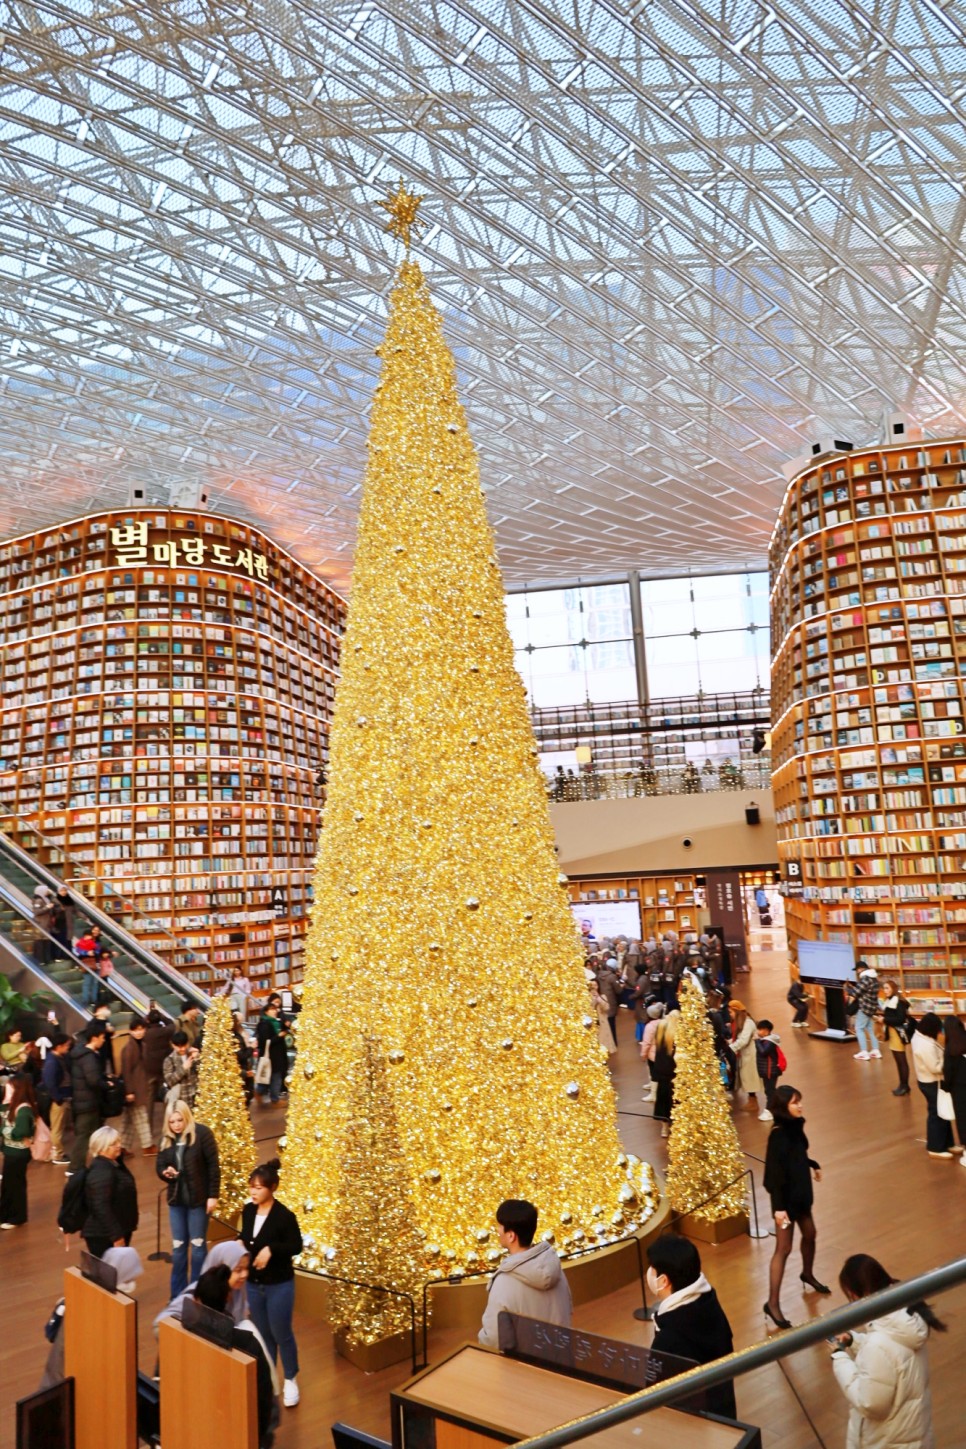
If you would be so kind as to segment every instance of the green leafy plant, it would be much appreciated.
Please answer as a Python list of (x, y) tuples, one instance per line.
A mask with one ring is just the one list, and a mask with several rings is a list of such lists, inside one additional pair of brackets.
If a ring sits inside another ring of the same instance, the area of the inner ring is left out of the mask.
[(10, 983), (7, 977), (0, 973), (0, 1037), (13, 1028), (19, 1018), (32, 1013), (44, 1013), (52, 1003), (52, 999), (45, 991), (28, 996), (16, 990)]

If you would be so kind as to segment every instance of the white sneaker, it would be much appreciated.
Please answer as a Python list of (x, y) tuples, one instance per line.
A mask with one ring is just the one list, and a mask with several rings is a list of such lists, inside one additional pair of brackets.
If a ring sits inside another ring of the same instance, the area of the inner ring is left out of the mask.
[(765, 1108), (758, 1116), (758, 1121), (773, 1121), (773, 1114)]
[(0, 1224), (0, 1230), (13, 1230), (17, 1225), (10, 1223), (5, 1222)]
[(864, 1051), (860, 1051), (854, 1054), (854, 1059), (861, 1060), (866, 1060), (870, 1059), (870, 1054)]
[(881, 1059), (882, 1053), (877, 1050), (872, 1051), (869, 1055), (871, 1059)]
[(960, 1165), (966, 1169), (966, 1155), (962, 1155), (960, 1158)]
[(283, 1403), (285, 1407), (293, 1407), (299, 1404), (300, 1398), (300, 1393), (299, 1388), (295, 1379), (285, 1379), (283, 1387)]

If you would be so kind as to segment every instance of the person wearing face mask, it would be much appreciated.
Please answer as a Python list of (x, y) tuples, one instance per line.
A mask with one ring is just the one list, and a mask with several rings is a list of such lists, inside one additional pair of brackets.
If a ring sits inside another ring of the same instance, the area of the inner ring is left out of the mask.
[(251, 1317), (267, 1347), (272, 1366), (280, 1352), (284, 1375), (283, 1402), (286, 1407), (297, 1406), (300, 1396), (297, 1378), (299, 1370), (298, 1352), (292, 1324), (294, 1301), (294, 1269), (292, 1259), (302, 1251), (302, 1237), (296, 1215), (274, 1197), (279, 1181), (279, 1160), (275, 1158), (255, 1168), (249, 1179), (250, 1201), (243, 1207), (240, 1237), (250, 1255), (249, 1298)]
[(831, 1290), (815, 1278), (814, 1261), (817, 1235), (812, 1210), (814, 1197), (811, 1179), (821, 1181), (821, 1166), (808, 1155), (808, 1140), (805, 1135), (801, 1093), (790, 1085), (777, 1087), (773, 1100), (774, 1123), (767, 1144), (763, 1185), (770, 1196), (776, 1228), (776, 1244), (769, 1270), (769, 1298), (762, 1311), (777, 1327), (787, 1328), (792, 1326), (781, 1312), (780, 1294), (785, 1265), (791, 1250), (795, 1225), (799, 1227), (801, 1237), (802, 1267), (801, 1281), (807, 1290), (827, 1295)]
[[(703, 1274), (698, 1250), (690, 1240), (668, 1232), (652, 1241), (646, 1249), (648, 1260), (647, 1285), (656, 1301), (653, 1323), (655, 1332), (651, 1348), (704, 1365), (734, 1352), (732, 1330), (715, 1291)], [(734, 1384), (730, 1381), (706, 1391), (707, 1411), (733, 1419), (737, 1417)]]

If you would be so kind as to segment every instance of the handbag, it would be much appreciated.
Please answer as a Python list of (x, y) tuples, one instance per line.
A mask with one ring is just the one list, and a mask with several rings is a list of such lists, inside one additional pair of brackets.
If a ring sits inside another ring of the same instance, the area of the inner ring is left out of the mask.
[(267, 1086), (271, 1083), (272, 1070), (270, 1056), (270, 1045), (267, 1041), (262, 1054), (259, 1059), (254, 1078), (255, 1086)]
[(952, 1096), (948, 1091), (939, 1086), (937, 1092), (937, 1101), (936, 1105), (937, 1115), (943, 1120), (950, 1122), (955, 1121), (955, 1114)]
[(42, 1118), (38, 1117), (35, 1122), (34, 1136), (31, 1146), (31, 1156), (34, 1161), (50, 1162), (53, 1158), (52, 1141), (49, 1128)]

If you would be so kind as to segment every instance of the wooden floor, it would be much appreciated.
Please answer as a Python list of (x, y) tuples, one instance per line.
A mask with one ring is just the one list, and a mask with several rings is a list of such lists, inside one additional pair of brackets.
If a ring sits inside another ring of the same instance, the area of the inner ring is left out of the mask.
[[(889, 1095), (895, 1082), (893, 1061), (855, 1062), (850, 1047), (815, 1040), (789, 1027), (784, 958), (757, 953), (737, 990), (756, 1015), (768, 1014), (779, 1028), (789, 1064), (786, 1080), (803, 1090), (812, 1152), (823, 1165), (823, 1182), (817, 1187), (818, 1275), (834, 1286), (842, 1260), (853, 1251), (870, 1251), (898, 1278), (931, 1268), (966, 1250), (966, 1168), (928, 1158), (924, 1146), (924, 1104), (919, 1093), (898, 1100)], [(47, 1353), (42, 1327), (61, 1289), (62, 1271), (77, 1255), (66, 1255), (54, 1218), (64, 1180), (61, 1169), (33, 1164), (29, 1176), (31, 1220), (24, 1229), (0, 1234), (0, 1449), (14, 1446), (13, 1400), (37, 1387)], [(334, 1355), (329, 1333), (315, 1322), (296, 1321), (301, 1360), (302, 1404), (285, 1414), (277, 1442), (281, 1449), (329, 1449), (329, 1425), (339, 1418), (384, 1437), (388, 1432), (388, 1390), (409, 1376), (408, 1364), (367, 1377)], [(776, 1365), (739, 1380), (737, 1391), (740, 1416), (763, 1427), (764, 1444), (775, 1449), (808, 1449), (821, 1442), (837, 1447), (845, 1443), (845, 1412), (823, 1348), (798, 1355), (785, 1374)], [(702, 1251), (704, 1267), (729, 1315), (739, 1348), (761, 1339), (771, 1241), (745, 1238)], [(931, 1357), (937, 1440), (940, 1449), (966, 1449), (966, 1419), (960, 1387), (966, 1339), (966, 1288), (942, 1298), (940, 1311), (951, 1331), (932, 1340)], [(628, 1012), (620, 1013), (620, 1049), (614, 1070), (625, 1146), (663, 1168), (666, 1157), (658, 1128), (641, 1102), (642, 1075)], [(652, 1330), (631, 1317), (640, 1293), (629, 1288), (578, 1310), (576, 1323), (589, 1330), (647, 1343)], [(149, 1370), (154, 1363), (153, 1317), (167, 1300), (168, 1265), (147, 1262), (140, 1292), (140, 1364)], [(157, 1183), (150, 1160), (135, 1163), (141, 1194), (141, 1225), (135, 1243), (144, 1257), (155, 1249)], [(797, 1255), (791, 1260), (782, 1302), (794, 1322), (842, 1302), (837, 1290), (829, 1300), (799, 1293)], [(741, 1139), (759, 1186), (759, 1202), (767, 1216), (759, 1178), (768, 1127), (746, 1112), (738, 1120)], [(266, 1109), (255, 1118), (266, 1157), (283, 1125), (277, 1109)], [(434, 1333), (430, 1339), (430, 1357), (439, 1357), (459, 1342), (459, 1335)], [(797, 1392), (815, 1423), (813, 1431), (795, 1397)]]

